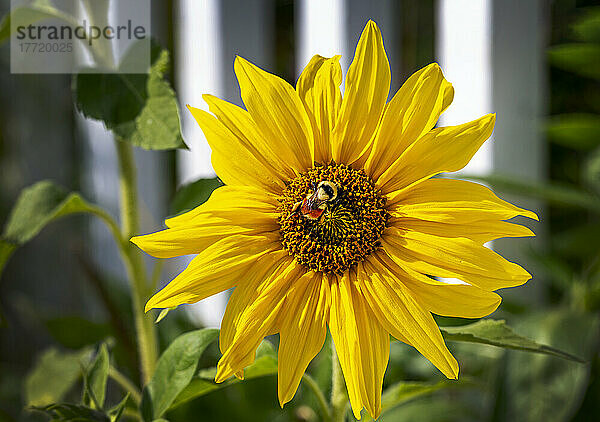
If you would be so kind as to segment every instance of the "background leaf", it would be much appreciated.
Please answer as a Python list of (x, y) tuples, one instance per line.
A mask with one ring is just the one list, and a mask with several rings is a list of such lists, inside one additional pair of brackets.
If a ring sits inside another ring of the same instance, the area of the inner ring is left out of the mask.
[(217, 178), (202, 178), (192, 182), (181, 186), (177, 191), (171, 205), (171, 213), (175, 215), (194, 208), (202, 204), (208, 200), (212, 192), (224, 184)]
[(579, 150), (589, 150), (594, 148), (600, 144), (600, 138), (598, 135), (600, 132), (600, 115), (592, 114), (577, 113), (577, 114), (552, 115), (546, 124), (546, 132), (547, 136), (550, 141), (563, 146)]
[[(437, 383), (415, 382), (404, 382), (402, 381), (390, 386), (383, 391), (381, 399), (382, 415), (391, 410), (409, 401), (435, 392), (441, 389), (446, 388), (452, 385), (452, 383), (446, 381), (442, 381)], [(373, 420), (367, 413), (363, 411), (363, 416), (366, 422), (372, 422)]]
[[(508, 406), (506, 420), (518, 420), (526, 422), (535, 422), (539, 421), (556, 422), (571, 420), (572, 415), (579, 407), (589, 381), (590, 365), (583, 365), (542, 355), (528, 356), (521, 354), (510, 354), (504, 372), (506, 379), (507, 402)], [(544, 341), (588, 358), (592, 358), (592, 351), (599, 339), (599, 322), (598, 315), (571, 310), (563, 306), (548, 312), (538, 312), (519, 319), (518, 330)]]
[(213, 329), (202, 329), (183, 334), (175, 339), (161, 356), (151, 380), (144, 389), (141, 407), (144, 420), (149, 421), (162, 416), (182, 390), (189, 384), (196, 370), (199, 358), (207, 347), (217, 338), (219, 330)]
[(596, 79), (600, 79), (600, 45), (588, 43), (573, 43), (557, 45), (548, 50), (548, 57), (551, 64), (561, 69), (575, 73), (579, 75)]
[[(194, 399), (205, 395), (209, 393), (243, 381), (236, 378), (232, 378), (222, 383), (218, 384), (213, 381), (216, 373), (216, 368), (201, 370), (198, 374), (177, 397), (170, 408), (175, 408)], [(244, 369), (244, 380), (248, 380), (277, 374), (277, 355), (270, 341), (264, 340), (257, 350), (255, 362)]]
[(439, 327), (445, 340), (486, 344), (505, 348), (525, 351), (550, 355), (583, 363), (582, 359), (569, 353), (556, 349), (552, 347), (540, 344), (530, 339), (517, 334), (509, 327), (506, 325), (504, 320), (483, 319), (473, 323), (464, 326), (450, 327)]
[(106, 73), (80, 73), (74, 76), (73, 87), (76, 107), (84, 116), (100, 121), (117, 136), (137, 146), (151, 150), (159, 150), (179, 148), (186, 148), (180, 130), (179, 110), (174, 92), (164, 77), (164, 72), (168, 68), (169, 58), (168, 52), (153, 44), (151, 58), (151, 66), (149, 74)]
[(25, 383), (25, 399), (28, 406), (43, 406), (60, 401), (81, 375), (81, 368), (88, 363), (91, 353), (91, 349), (85, 349), (77, 352), (67, 353), (62, 353), (53, 347), (44, 352), (39, 358), (36, 364), (26, 378)]
[(463, 178), (479, 181), (490, 185), (500, 191), (522, 195), (533, 198), (544, 200), (552, 204), (567, 207), (580, 207), (596, 213), (600, 213), (600, 198), (592, 194), (573, 186), (568, 185), (550, 184), (551, 183), (544, 184), (524, 181), (516, 178), (503, 175), (494, 175), (484, 176), (464, 175)]
[(41, 181), (23, 190), (11, 212), (4, 230), (3, 237), (4, 241), (17, 245), (21, 245), (32, 239), (36, 235), (50, 222), (55, 219), (69, 214), (89, 211), (95, 207), (87, 203), (77, 193), (69, 193), (63, 188), (49, 181)]
[(4, 267), (8, 259), (17, 246), (22, 245), (33, 238), (48, 224), (56, 219), (70, 214), (88, 212), (102, 212), (99, 208), (88, 203), (76, 193), (69, 193), (63, 188), (49, 181), (41, 181), (23, 190), (20, 195), (10, 214), (0, 241), (0, 273)]
[(10, 258), (16, 247), (15, 245), (9, 243), (2, 239), (0, 239), (0, 276), (6, 264)]
[(106, 392), (106, 386), (108, 378), (109, 366), (109, 355), (107, 347), (103, 342), (100, 346), (96, 357), (85, 374), (85, 387), (83, 400), (84, 404), (92, 408), (97, 408), (102, 409), (104, 404)]
[(572, 27), (573, 31), (579, 39), (583, 41), (600, 43), (600, 8), (594, 8), (586, 10), (584, 17), (580, 18)]

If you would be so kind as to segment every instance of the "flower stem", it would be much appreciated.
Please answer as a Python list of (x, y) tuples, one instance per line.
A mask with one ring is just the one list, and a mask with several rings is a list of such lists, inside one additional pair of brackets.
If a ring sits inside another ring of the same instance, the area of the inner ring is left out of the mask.
[(331, 397), (332, 419), (333, 422), (345, 422), (346, 407), (348, 400), (344, 378), (340, 365), (335, 346), (332, 341), (332, 392)]
[(331, 422), (331, 414), (329, 406), (323, 393), (315, 380), (307, 373), (305, 373), (302, 378), (306, 386), (312, 391), (316, 398), (318, 402), (322, 415), (322, 419), (326, 422)]
[(131, 284), (132, 302), (135, 326), (137, 337), (141, 368), (142, 381), (145, 385), (152, 376), (157, 358), (157, 346), (155, 329), (152, 319), (146, 317), (144, 313), (144, 304), (147, 294), (147, 284), (143, 260), (140, 254), (128, 240), (139, 232), (139, 221), (137, 197), (137, 178), (132, 145), (121, 140), (116, 140), (117, 153), (119, 162), (120, 176), (119, 181), (120, 189), (121, 223), (122, 236), (124, 244), (122, 250), (125, 264)]

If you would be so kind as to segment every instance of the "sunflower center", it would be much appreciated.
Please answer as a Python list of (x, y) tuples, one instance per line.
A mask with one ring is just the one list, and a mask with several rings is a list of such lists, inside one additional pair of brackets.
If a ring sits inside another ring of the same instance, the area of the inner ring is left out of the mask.
[(345, 164), (332, 164), (315, 167), (288, 182), (285, 190), (280, 198), (280, 214), (279, 221), (283, 247), (301, 264), (312, 270), (339, 274), (363, 260), (380, 246), (379, 238), (386, 226), (389, 215), (385, 208), (386, 199), (375, 187), (373, 183), (363, 170), (355, 170)]

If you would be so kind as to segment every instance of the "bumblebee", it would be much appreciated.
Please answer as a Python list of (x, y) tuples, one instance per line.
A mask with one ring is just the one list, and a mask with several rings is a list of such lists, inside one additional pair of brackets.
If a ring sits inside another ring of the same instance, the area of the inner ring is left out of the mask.
[(321, 181), (315, 186), (313, 186), (313, 193), (308, 195), (301, 201), (294, 204), (290, 215), (300, 214), (304, 217), (310, 220), (318, 220), (327, 209), (328, 206), (338, 201), (340, 197), (340, 188), (334, 183), (330, 181)]

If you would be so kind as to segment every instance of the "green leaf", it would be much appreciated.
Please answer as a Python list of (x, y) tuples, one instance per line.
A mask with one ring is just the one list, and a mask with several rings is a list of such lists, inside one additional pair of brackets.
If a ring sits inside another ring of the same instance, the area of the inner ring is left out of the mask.
[[(170, 408), (173, 409), (185, 403), (214, 391), (221, 389), (240, 382), (237, 378), (232, 378), (222, 383), (217, 384), (213, 381), (216, 373), (216, 368), (210, 368), (199, 372), (188, 385), (177, 397)], [(255, 362), (244, 369), (244, 380), (253, 379), (277, 374), (277, 356), (270, 342), (265, 340), (261, 344), (257, 350)]]
[(104, 405), (109, 368), (109, 355), (107, 347), (105, 343), (102, 343), (99, 348), (97, 355), (95, 359), (90, 366), (85, 375), (85, 385), (83, 403), (92, 408), (102, 409)]
[(117, 422), (120, 418), (122, 415), (131, 393), (127, 393), (125, 397), (116, 405), (108, 411), (108, 413), (111, 422)]
[(81, 375), (81, 366), (88, 363), (91, 354), (89, 349), (85, 349), (77, 352), (69, 353), (62, 353), (54, 348), (50, 348), (41, 355), (34, 367), (25, 379), (25, 400), (28, 406), (43, 406), (60, 401), (64, 395), (68, 392)]
[(530, 339), (517, 334), (510, 327), (506, 325), (504, 320), (483, 319), (468, 325), (453, 327), (440, 327), (444, 340), (485, 344), (505, 348), (550, 355), (582, 363), (586, 362), (579, 357), (552, 347), (540, 344)]
[(0, 244), (0, 272), (15, 248), (27, 242), (35, 236), (49, 223), (59, 218), (70, 214), (88, 212), (95, 213), (102, 212), (99, 208), (86, 202), (76, 193), (69, 193), (63, 188), (49, 181), (41, 181), (23, 190), (11, 212), (5, 227)]
[(555, 46), (549, 49), (548, 53), (548, 57), (551, 64), (561, 69), (575, 73), (579, 75), (596, 79), (600, 79), (600, 44), (574, 43), (572, 44), (563, 44)]
[(576, 22), (573, 26), (573, 31), (579, 39), (583, 41), (600, 43), (600, 8), (595, 8), (586, 10), (585, 15)]
[(3, 234), (4, 241), (17, 245), (22, 245), (39, 233), (48, 223), (55, 219), (69, 214), (88, 211), (94, 208), (75, 193), (70, 193), (49, 181), (41, 181), (23, 190), (10, 215)]
[(600, 116), (595, 114), (567, 114), (551, 116), (549, 120), (546, 124), (546, 132), (549, 140), (557, 144), (570, 148), (587, 151), (594, 148), (600, 144), (600, 139), (598, 135), (600, 132)]
[(100, 422), (110, 422), (110, 418), (104, 413), (88, 407), (80, 405), (65, 403), (57, 403), (42, 407), (33, 407), (32, 409), (46, 414), (53, 418), (51, 422), (81, 422), (85, 421)]
[(178, 214), (196, 207), (207, 201), (214, 190), (224, 185), (218, 178), (202, 178), (184, 185), (179, 188), (176, 193), (173, 201), (171, 205), (171, 214)]
[(182, 390), (189, 384), (196, 370), (199, 358), (207, 347), (217, 338), (219, 331), (215, 329), (203, 329), (184, 334), (176, 338), (162, 355), (158, 361), (156, 369), (149, 383), (144, 387), (141, 409), (144, 420), (149, 421), (162, 416)]
[(593, 212), (600, 213), (600, 198), (576, 187), (571, 185), (545, 184), (529, 182), (512, 177), (501, 175), (478, 176), (470, 175), (460, 176), (464, 178), (483, 182), (492, 186), (497, 190), (522, 195), (528, 197), (544, 200), (552, 204), (567, 207), (578, 207), (586, 209)]
[(164, 78), (164, 73), (169, 63), (169, 53), (153, 44), (151, 58), (151, 66), (149, 74), (107, 73), (80, 73), (74, 76), (73, 85), (76, 106), (84, 116), (101, 121), (120, 138), (142, 148), (153, 150), (159, 150), (179, 148), (187, 148), (180, 133), (180, 117), (175, 93)]
[(76, 21), (72, 16), (68, 15), (57, 9), (47, 0), (37, 0), (26, 6), (16, 8), (6, 15), (5, 15), (0, 23), (0, 43), (6, 41), (12, 34), (11, 29), (15, 29), (19, 26), (27, 26), (41, 20), (52, 18), (57, 18), (72, 24)]

